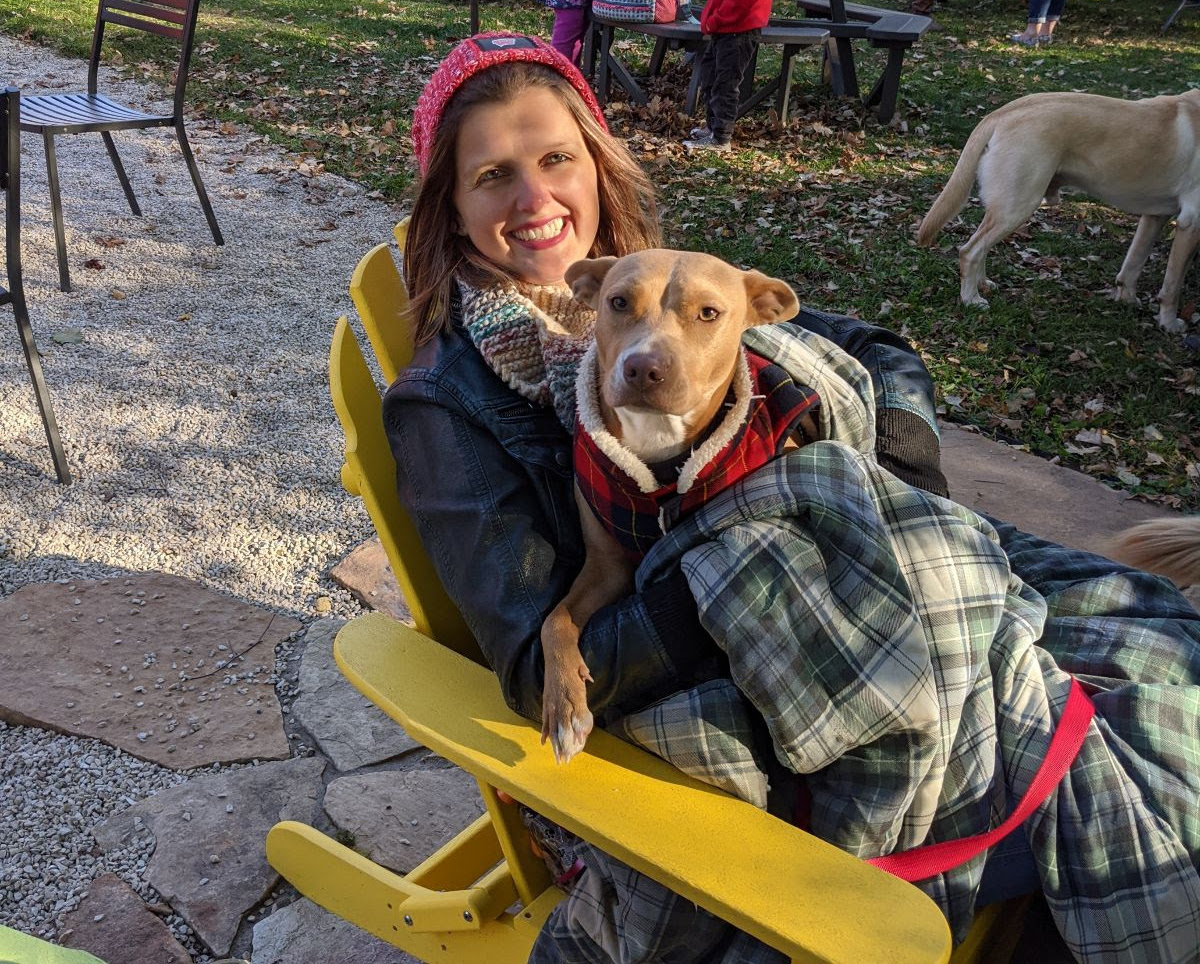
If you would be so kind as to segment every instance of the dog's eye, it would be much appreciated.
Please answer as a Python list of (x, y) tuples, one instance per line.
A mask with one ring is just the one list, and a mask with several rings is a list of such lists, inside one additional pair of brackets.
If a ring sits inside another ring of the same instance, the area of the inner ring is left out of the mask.
[(711, 306), (704, 306), (699, 311), (699, 318), (704, 321), (709, 322), (715, 321), (719, 318), (721, 313), (718, 308)]
[(609, 299), (609, 304), (612, 309), (616, 311), (624, 311), (628, 309), (629, 305), (627, 299), (620, 295), (615, 295)]

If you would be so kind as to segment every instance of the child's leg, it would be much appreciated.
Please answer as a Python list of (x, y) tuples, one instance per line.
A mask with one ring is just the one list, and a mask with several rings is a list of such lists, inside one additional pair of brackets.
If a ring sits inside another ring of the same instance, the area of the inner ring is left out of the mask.
[(586, 21), (586, 11), (582, 7), (573, 9), (555, 9), (551, 46), (579, 66)]
[(709, 38), (702, 48), (699, 54), (701, 59), (699, 70), (698, 95), (705, 105), (706, 119), (706, 125), (711, 132), (712, 128), (713, 117), (711, 96), (715, 71), (715, 57), (714, 52), (715, 38)]
[(714, 73), (711, 92), (708, 99), (711, 131), (715, 142), (722, 143), (731, 140), (740, 104), (742, 81), (748, 66), (752, 59), (761, 31), (753, 30), (735, 34), (715, 35), (712, 41), (714, 61)]

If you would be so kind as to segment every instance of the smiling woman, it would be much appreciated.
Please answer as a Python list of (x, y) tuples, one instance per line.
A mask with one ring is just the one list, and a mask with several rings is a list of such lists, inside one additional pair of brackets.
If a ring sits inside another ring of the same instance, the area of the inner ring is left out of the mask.
[(551, 284), (561, 281), (568, 266), (590, 254), (599, 221), (596, 166), (570, 112), (552, 90), (532, 89), (519, 100), (478, 105), (467, 112), (458, 138), (456, 184), (453, 200), (460, 219), (459, 232), (466, 235), (481, 254), (517, 278), (536, 284)]
[(426, 342), (448, 324), (453, 282), (456, 276), (476, 289), (516, 281), (537, 285), (559, 284), (569, 263), (590, 255), (620, 255), (656, 245), (660, 238), (651, 183), (623, 146), (608, 134), (605, 117), (584, 77), (541, 39), (501, 34), (483, 34), (457, 46), (419, 97), (411, 136), (423, 180), (412, 211), (405, 253), (405, 269), (418, 345)]
[[(595, 309), (575, 300), (563, 279), (568, 265), (586, 256), (621, 256), (659, 245), (654, 187), (621, 141), (612, 136), (588, 83), (565, 57), (537, 38), (493, 33), (467, 39), (450, 52), (424, 89), (414, 115), (412, 145), (422, 175), (405, 242), (404, 270), (417, 349), (386, 395), (383, 417), (398, 469), (398, 490), (449, 593), (496, 673), (507, 703), (530, 719), (541, 715), (543, 679), (540, 627), (581, 569), (583, 550), (571, 468), (575, 375), (595, 324)], [(673, 565), (657, 579), (595, 614), (583, 628), (579, 648), (592, 674), (587, 697), (601, 724), (684, 687), (722, 676), (722, 656), (700, 623), (694, 598), (681, 568)], [(943, 494), (929, 377), (913, 348), (893, 334), (855, 320), (801, 310), (795, 322), (845, 346), (868, 370), (880, 405), (873, 439), (881, 462), (912, 483)], [(724, 939), (722, 926), (700, 928), (701, 941)]]

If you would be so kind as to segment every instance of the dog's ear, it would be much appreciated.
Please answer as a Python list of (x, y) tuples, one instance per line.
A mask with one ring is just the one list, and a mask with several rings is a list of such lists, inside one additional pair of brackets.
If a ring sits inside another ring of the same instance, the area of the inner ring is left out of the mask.
[(565, 272), (565, 281), (572, 289), (574, 298), (594, 309), (598, 309), (598, 297), (604, 278), (618, 259), (612, 256), (590, 259), (585, 259), (572, 263)]
[(756, 270), (748, 270), (743, 273), (749, 309), (747, 322), (752, 325), (767, 324), (790, 320), (799, 312), (799, 301), (790, 286), (781, 280), (770, 277)]

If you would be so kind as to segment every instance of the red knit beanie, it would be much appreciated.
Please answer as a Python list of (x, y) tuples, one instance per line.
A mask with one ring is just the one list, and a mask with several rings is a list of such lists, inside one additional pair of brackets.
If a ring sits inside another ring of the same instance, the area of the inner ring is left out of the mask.
[(463, 83), (477, 73), (494, 65), (511, 62), (529, 62), (545, 64), (560, 73), (582, 97), (587, 107), (604, 130), (608, 129), (601, 107), (586, 80), (570, 60), (537, 37), (501, 32), (485, 32), (466, 39), (451, 51), (438, 67), (420, 95), (414, 114), (412, 126), (413, 149), (422, 175), (426, 173), (433, 141), (446, 106)]

